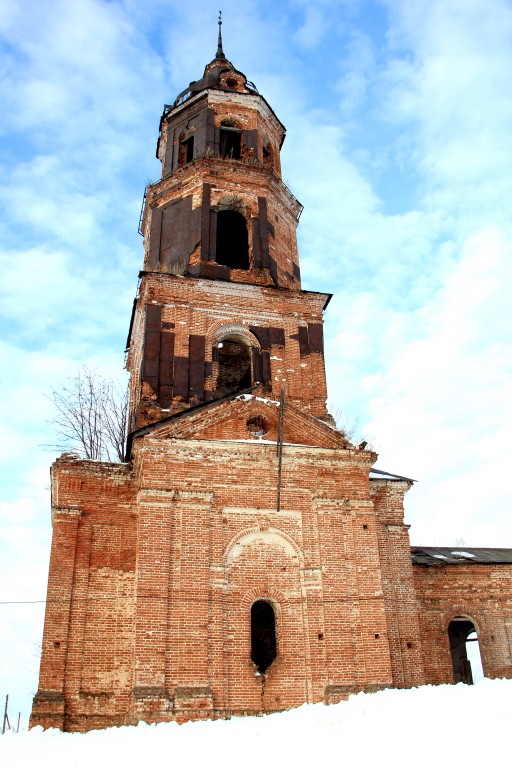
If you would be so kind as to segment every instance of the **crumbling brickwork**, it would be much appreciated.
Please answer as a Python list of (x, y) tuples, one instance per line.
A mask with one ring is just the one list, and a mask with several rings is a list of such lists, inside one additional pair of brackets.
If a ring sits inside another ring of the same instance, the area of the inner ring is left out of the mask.
[(468, 560), (457, 564), (443, 564), (441, 559), (438, 565), (429, 567), (422, 565), (414, 565), (414, 584), (418, 602), (418, 610), (424, 649), (425, 682), (435, 684), (454, 680), (448, 633), (449, 623), (458, 615), (466, 617), (473, 623), (477, 632), (484, 673), (488, 677), (512, 677), (512, 563), (486, 564), (474, 562)]
[(405, 480), (373, 479), (371, 483), (371, 493), (378, 516), (378, 535), (381, 570), (385, 597), (394, 687), (409, 687), (424, 683), (423, 649), (409, 543), (408, 526), (404, 523), (403, 498), (413, 482)]
[[(268, 713), (310, 702), (333, 703), (356, 691), (453, 680), (447, 625), (459, 613), (472, 619), (480, 634), (486, 673), (511, 675), (512, 565), (413, 566), (402, 500), (413, 481), (372, 469), (377, 456), (334, 428), (327, 412), (322, 317), (330, 296), (301, 289), (296, 233), (301, 206), (281, 180), (279, 154), (285, 129), (253, 85), (226, 60), (220, 44), (217, 57), (162, 116), (157, 154), (162, 163), (162, 179), (148, 188), (141, 227), (144, 235), (144, 265), (130, 325), (127, 364), (130, 375), (130, 433), (125, 464), (93, 462), (65, 453), (52, 467), (52, 548), (39, 686), (30, 724), (80, 731), (113, 725)], [(468, 622), (458, 625), (461, 637)]]
[(158, 420), (171, 412), (214, 399), (219, 375), (219, 345), (231, 339), (241, 341), (250, 352), (251, 383), (259, 383), (262, 395), (278, 399), (283, 387), (288, 401), (319, 417), (326, 417), (326, 387), (323, 351), (322, 312), (329, 295), (303, 291), (282, 291), (277, 288), (193, 278), (185, 280), (175, 276), (152, 274), (144, 276), (140, 286), (139, 301), (134, 314), (134, 340), (130, 352), (129, 362), (133, 372), (131, 391), (133, 426), (137, 428)]
[[(56, 534), (51, 569), (57, 575), (65, 565), (69, 574), (66, 583), (49, 583), (50, 604), (64, 591), (67, 601), (57, 604), (62, 620), (48, 616), (44, 642), (43, 669), (32, 721), (73, 730), (144, 720), (184, 719), (277, 711), (308, 701), (335, 701), (353, 691), (393, 685), (374, 511), (367, 474), (374, 455), (352, 448), (341, 434), (320, 422), (307, 434), (309, 418), (291, 408), (285, 413), (279, 511), (277, 507), (278, 462), (275, 442), (251, 436), (244, 424), (257, 415), (274, 430), (279, 406), (252, 396), (239, 401), (211, 405), (204, 426), (208, 436), (200, 440), (201, 418), (193, 412), (162, 424), (136, 443), (132, 467), (85, 462), (64, 456), (53, 467), (55, 522), (57, 529), (72, 495), (74, 505), (66, 548)], [(277, 658), (265, 675), (258, 674), (250, 655), (250, 607), (256, 599), (270, 601), (276, 614)], [(57, 705), (50, 694), (58, 690), (63, 697)], [(213, 438), (214, 431), (236, 437)]]
[(136, 553), (136, 497), (130, 466), (79, 460), (72, 455), (65, 455), (52, 467), (52, 514), (53, 532), (39, 688), (34, 701), (32, 721), (51, 727), (83, 730), (122, 723), (132, 686), (131, 681), (134, 603), (134, 584)]

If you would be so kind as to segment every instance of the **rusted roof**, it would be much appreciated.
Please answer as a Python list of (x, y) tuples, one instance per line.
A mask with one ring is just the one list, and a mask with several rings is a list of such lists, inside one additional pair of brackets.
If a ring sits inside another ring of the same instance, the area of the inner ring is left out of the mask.
[(426, 547), (412, 546), (411, 551), (413, 564), (427, 566), (456, 565), (472, 563), (477, 564), (512, 564), (512, 549), (496, 548), (476, 548), (463, 546), (445, 547)]

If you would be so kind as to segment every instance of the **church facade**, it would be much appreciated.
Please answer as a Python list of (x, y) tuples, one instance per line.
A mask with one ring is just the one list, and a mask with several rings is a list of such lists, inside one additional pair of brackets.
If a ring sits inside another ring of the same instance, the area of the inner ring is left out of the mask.
[(476, 630), (486, 674), (512, 676), (512, 550), (411, 549), (402, 501), (413, 480), (373, 469), (377, 456), (362, 443), (354, 446), (327, 414), (322, 319), (331, 295), (302, 290), (296, 234), (301, 206), (283, 182), (279, 163), (285, 128), (255, 86), (225, 58), (220, 37), (218, 51), (202, 77), (163, 110), (157, 152), (162, 165), (162, 179), (147, 188), (141, 226), (144, 237), (144, 262), (129, 330), (127, 366), (130, 373), (130, 431), (125, 464), (88, 461), (66, 453), (52, 465), (52, 547), (39, 686), (30, 724), (79, 731), (114, 725), (269, 713), (311, 702), (335, 703), (353, 692), (470, 679), (464, 642)]

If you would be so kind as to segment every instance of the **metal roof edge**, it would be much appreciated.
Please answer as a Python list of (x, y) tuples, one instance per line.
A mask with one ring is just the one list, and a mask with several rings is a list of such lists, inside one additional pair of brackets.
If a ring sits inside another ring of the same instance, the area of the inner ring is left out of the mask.
[[(417, 480), (403, 476), (394, 473), (390, 473), (373, 467), (370, 470), (370, 475), (373, 471), (373, 473), (384, 476), (381, 479), (385, 479), (401, 481), (405, 481), (416, 484)], [(378, 479), (377, 477), (372, 479)]]

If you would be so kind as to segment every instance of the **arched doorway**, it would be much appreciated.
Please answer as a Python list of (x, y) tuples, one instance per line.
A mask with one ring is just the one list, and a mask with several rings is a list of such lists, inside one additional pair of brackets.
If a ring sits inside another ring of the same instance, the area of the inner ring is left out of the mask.
[(477, 631), (472, 620), (462, 615), (454, 616), (448, 627), (448, 631), (454, 678), (455, 683), (461, 682), (470, 685), (479, 680), (483, 675)]
[(257, 600), (251, 607), (251, 659), (261, 674), (265, 673), (277, 656), (276, 623), (274, 610), (272, 606), (268, 601), (262, 600)]

